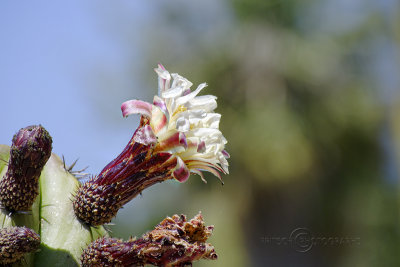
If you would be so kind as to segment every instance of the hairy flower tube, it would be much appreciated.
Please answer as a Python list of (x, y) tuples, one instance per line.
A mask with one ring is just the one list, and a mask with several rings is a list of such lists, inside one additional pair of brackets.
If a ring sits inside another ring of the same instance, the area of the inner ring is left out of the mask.
[(220, 173), (228, 173), (228, 164), (227, 159), (229, 155), (224, 149), (227, 142), (219, 129), (221, 115), (213, 112), (217, 105), (215, 96), (208, 95), (197, 96), (206, 87), (205, 83), (199, 85), (196, 90), (191, 91), (192, 82), (177, 74), (171, 74), (160, 64), (155, 70), (158, 75), (159, 85), (159, 95), (154, 97), (153, 104), (138, 100), (125, 101), (120, 108), (124, 117), (134, 114), (141, 114), (140, 124), (134, 133), (130, 141), (121, 154), (104, 168), (99, 175), (92, 178), (78, 189), (73, 202), (75, 212), (78, 218), (90, 225), (99, 225), (110, 222), (121, 207), (136, 196), (144, 189), (156, 183), (175, 178), (180, 182), (185, 182), (189, 177), (190, 173), (198, 174), (205, 181), (202, 171), (208, 171), (221, 179)]
[(191, 263), (200, 259), (209, 259), (214, 260), (218, 258), (213, 246), (206, 242), (212, 233), (214, 226), (205, 226), (201, 213), (192, 218), (189, 222), (184, 215), (168, 217), (165, 219), (150, 232), (147, 233), (138, 239), (132, 239), (125, 242), (119, 239), (113, 238), (100, 238), (90, 244), (84, 251), (81, 258), (82, 266), (143, 266), (149, 264), (157, 266), (180, 266), (191, 265)]
[(8, 164), (8, 170), (4, 177), (0, 181), (0, 198), (1, 206), (10, 212), (19, 211), (25, 211), (30, 210), (39, 192), (39, 178), (42, 170), (51, 155), (52, 145), (52, 138), (44, 127), (33, 125), (21, 129), (14, 135), (10, 152), (10, 158)]
[(40, 236), (30, 229), (26, 227), (8, 227), (0, 229), (0, 264), (1, 266), (10, 264), (16, 262), (21, 259), (27, 253), (34, 252), (39, 249), (40, 241)]

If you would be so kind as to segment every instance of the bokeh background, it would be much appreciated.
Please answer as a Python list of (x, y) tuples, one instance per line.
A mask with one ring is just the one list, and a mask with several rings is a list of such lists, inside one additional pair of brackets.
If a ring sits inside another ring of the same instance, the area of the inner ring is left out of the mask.
[[(197, 84), (206, 81), (209, 86), (204, 92), (218, 96), (218, 112), (222, 114), (221, 128), (229, 142), (227, 148), (231, 155), (229, 175), (224, 177), (224, 187), (211, 175), (207, 176), (208, 184), (203, 184), (197, 175), (184, 184), (171, 181), (154, 186), (128, 204), (113, 222), (113, 235), (119, 237), (140, 236), (168, 215), (183, 213), (191, 217), (201, 210), (207, 223), (216, 225), (211, 240), (220, 256), (217, 262), (200, 261), (193, 266), (400, 266), (399, 174), (400, 149), (400, 3), (396, 0), (297, 0), (109, 1), (74, 1), (63, 2), (55, 1), (0, 1), (0, 72), (1, 114), (0, 143), (9, 144), (14, 133), (20, 128), (32, 124), (42, 124), (53, 136), (54, 152), (65, 157), (68, 165), (79, 158), (76, 170), (88, 166), (87, 172), (96, 174), (123, 149), (138, 124), (138, 118), (123, 119), (119, 108), (123, 101), (135, 98), (150, 101), (157, 90), (157, 79), (153, 69), (159, 61), (171, 72), (177, 72)], [(342, 243), (316, 244), (307, 252), (297, 252), (289, 242), (277, 242), (298, 228), (307, 228), (314, 237), (341, 238)]]

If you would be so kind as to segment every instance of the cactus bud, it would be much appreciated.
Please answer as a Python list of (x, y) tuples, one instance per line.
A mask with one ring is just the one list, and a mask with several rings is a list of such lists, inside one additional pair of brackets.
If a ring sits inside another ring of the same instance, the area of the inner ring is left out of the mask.
[(26, 227), (9, 227), (0, 229), (0, 264), (8, 264), (13, 263), (21, 259), (26, 253), (35, 252), (39, 247), (40, 243), (40, 239), (39, 235), (32, 230)]
[(38, 126), (30, 126), (20, 129), (18, 133), (13, 138), (7, 172), (4, 177), (0, 182), (0, 201), (2, 205), (6, 210), (11, 212), (18, 211), (26, 211), (30, 209), (36, 198), (39, 192), (39, 185), (38, 181), (43, 168), (51, 154), (52, 144), (52, 138), (42, 125)]
[(213, 246), (205, 242), (212, 233), (213, 226), (205, 226), (201, 214), (196, 215), (189, 223), (184, 215), (168, 217), (164, 220), (152, 230), (139, 239), (132, 239), (126, 242), (115, 238), (100, 238), (90, 244), (88, 248), (84, 250), (81, 258), (82, 266), (142, 266), (147, 264), (151, 264), (157, 266), (182, 266), (190, 264), (194, 261), (201, 259), (217, 259), (217, 255), (214, 250)]

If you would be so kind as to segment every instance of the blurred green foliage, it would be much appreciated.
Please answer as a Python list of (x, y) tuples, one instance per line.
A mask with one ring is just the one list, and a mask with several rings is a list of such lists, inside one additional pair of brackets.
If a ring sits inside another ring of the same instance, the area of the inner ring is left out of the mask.
[(286, 1), (278, 0), (261, 1), (259, 0), (250, 0), (246, 1), (240, 0), (232, 0), (235, 13), (240, 19), (248, 21), (253, 21), (258, 20), (263, 23), (283, 25), (289, 27), (296, 27), (296, 17), (298, 14), (299, 9), (303, 7), (308, 1), (284, 0)]

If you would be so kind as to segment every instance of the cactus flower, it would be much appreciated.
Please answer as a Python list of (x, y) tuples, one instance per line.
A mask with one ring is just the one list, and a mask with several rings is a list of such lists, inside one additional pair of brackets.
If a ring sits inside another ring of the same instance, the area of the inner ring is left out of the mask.
[(218, 258), (213, 246), (205, 242), (212, 235), (213, 226), (205, 226), (201, 214), (197, 214), (192, 220), (187, 221), (184, 215), (168, 217), (165, 219), (151, 231), (147, 233), (138, 239), (132, 239), (125, 242), (119, 239), (113, 238), (100, 238), (90, 244), (84, 251), (81, 258), (82, 266), (143, 266), (147, 264), (158, 266), (184, 266), (190, 264), (194, 261), (201, 259), (209, 259), (214, 260)]
[(175, 73), (171, 74), (160, 64), (155, 70), (158, 75), (159, 83), (159, 96), (155, 96), (152, 104), (137, 100), (132, 100), (124, 102), (121, 107), (123, 116), (126, 117), (132, 114), (141, 114), (143, 119), (141, 130), (142, 134), (135, 139), (135, 141), (146, 145), (152, 145), (154, 149), (153, 153), (162, 152), (169, 153), (177, 162), (176, 167), (171, 175), (178, 181), (183, 182), (187, 180), (190, 172), (198, 174), (204, 179), (201, 170), (209, 171), (219, 178), (221, 178), (219, 173), (228, 173), (228, 163), (226, 159), (230, 156), (224, 149), (227, 142), (219, 129), (219, 124), (221, 115), (213, 112), (217, 105), (215, 96), (209, 95), (197, 96), (206, 87), (206, 83), (202, 83), (192, 92), (190, 88), (193, 84), (185, 78)]
[(126, 241), (108, 237), (108, 232), (100, 225), (110, 222), (121, 207), (149, 186), (170, 179), (185, 182), (191, 173), (198, 174), (205, 182), (202, 171), (209, 171), (221, 179), (220, 173), (228, 173), (228, 154), (225, 150), (226, 141), (219, 129), (220, 114), (214, 113), (216, 106), (216, 96), (197, 96), (206, 85), (202, 84), (192, 92), (190, 82), (177, 74), (170, 74), (160, 65), (155, 70), (159, 77), (159, 95), (154, 97), (153, 104), (137, 100), (126, 101), (121, 107), (124, 117), (134, 114), (141, 114), (140, 124), (125, 149), (96, 176), (83, 184), (78, 183), (71, 165), (68, 169), (58, 156), (51, 154), (52, 138), (42, 126), (30, 126), (22, 129), (14, 136), (11, 148), (0, 144), (0, 266), (78, 266), (79, 258), (83, 266), (140, 266), (150, 264), (158, 266), (184, 266), (200, 259), (217, 259), (214, 247), (206, 242), (212, 231), (214, 226), (205, 226), (201, 214), (187, 222), (185, 215), (174, 215), (163, 220), (155, 229), (139, 238)]
[(189, 89), (193, 84), (179, 74), (171, 74), (160, 64), (155, 70), (158, 75), (159, 87), (159, 95), (154, 97), (153, 104), (138, 100), (130, 100), (123, 103), (121, 109), (124, 117), (134, 114), (141, 114), (141, 121), (128, 144), (119, 156), (107, 165), (98, 176), (94, 177), (80, 187), (75, 196), (73, 203), (75, 212), (78, 218), (89, 225), (99, 225), (110, 222), (122, 206), (131, 200), (146, 188), (156, 183), (175, 178), (180, 182), (185, 182), (191, 173), (199, 174), (204, 182), (202, 171), (208, 171), (221, 179), (220, 173), (228, 173), (228, 164), (227, 159), (229, 155), (225, 150), (226, 140), (219, 129), (221, 115), (213, 112), (217, 105), (215, 96), (208, 95), (202, 96), (196, 96), (206, 87), (205, 83), (201, 84), (193, 92)]

